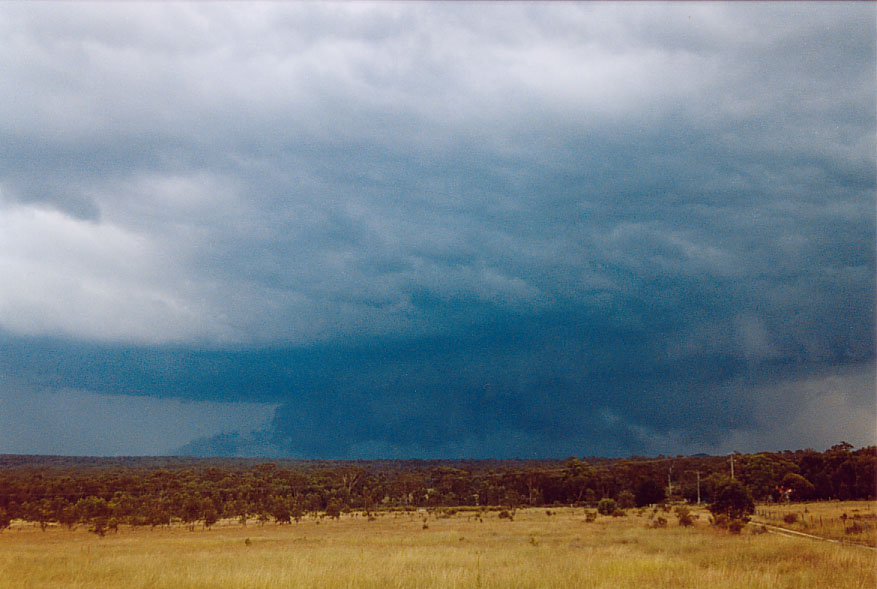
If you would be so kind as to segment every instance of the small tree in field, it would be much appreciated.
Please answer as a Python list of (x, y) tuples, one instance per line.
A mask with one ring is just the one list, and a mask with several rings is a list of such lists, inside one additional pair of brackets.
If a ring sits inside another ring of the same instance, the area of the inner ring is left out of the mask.
[(0, 532), (11, 525), (11, 519), (7, 512), (2, 508), (0, 508)]
[(737, 480), (727, 479), (718, 484), (716, 488), (714, 501), (708, 506), (716, 521), (739, 521), (745, 524), (749, 519), (749, 515), (754, 512), (754, 503), (751, 494), (748, 489)]
[(617, 504), (615, 500), (610, 498), (603, 498), (598, 502), (597, 509), (598, 513), (605, 516), (611, 515), (618, 509)]

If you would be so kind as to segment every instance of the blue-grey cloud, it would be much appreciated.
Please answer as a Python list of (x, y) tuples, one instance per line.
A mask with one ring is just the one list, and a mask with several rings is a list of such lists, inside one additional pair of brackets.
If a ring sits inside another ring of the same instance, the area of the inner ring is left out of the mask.
[[(336, 5), (3, 6), (0, 29), (7, 47), (0, 64), (0, 234), (0, 371), (39, 390), (85, 390), (99, 394), (279, 404), (271, 428), (196, 442), (197, 451), (286, 452), (303, 456), (625, 453), (684, 448), (719, 449), (779, 432), (765, 415), (802, 414), (836, 393), (840, 407), (873, 410), (875, 251), (875, 8), (867, 5), (689, 5)], [(788, 445), (819, 444), (799, 421)], [(860, 427), (837, 437), (874, 438)]]

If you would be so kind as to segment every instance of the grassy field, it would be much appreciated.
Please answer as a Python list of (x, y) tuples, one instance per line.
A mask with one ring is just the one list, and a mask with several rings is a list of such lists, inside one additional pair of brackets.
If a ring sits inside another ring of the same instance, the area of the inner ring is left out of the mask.
[[(651, 512), (628, 511), (626, 518), (601, 517), (586, 523), (584, 509), (517, 510), (513, 521), (498, 518), (497, 512), (458, 511), (449, 517), (423, 513), (381, 513), (373, 522), (358, 514), (335, 520), (308, 518), (292, 525), (222, 523), (211, 528), (122, 529), (101, 539), (81, 528), (71, 531), (53, 526), (44, 532), (30, 524), (19, 524), (0, 534), (0, 587), (124, 587), (128, 588), (259, 587), (390, 587), (421, 588), (576, 587), (621, 588), (627, 587), (794, 588), (817, 587), (873, 589), (877, 584), (873, 549), (747, 531), (737, 536), (709, 527), (705, 511), (690, 529), (678, 526), (674, 515), (661, 513), (667, 520), (667, 528), (649, 528)], [(873, 503), (856, 507), (873, 511)]]
[(864, 501), (848, 501), (846, 502), (826, 502), (765, 505), (758, 507), (753, 521), (846, 542), (865, 544), (877, 548), (877, 503)]

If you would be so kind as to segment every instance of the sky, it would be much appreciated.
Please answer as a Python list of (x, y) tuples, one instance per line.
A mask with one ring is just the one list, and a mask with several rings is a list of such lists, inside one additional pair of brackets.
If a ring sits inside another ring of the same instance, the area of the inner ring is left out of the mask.
[(877, 7), (872, 3), (97, 3), (3, 3), (0, 9), (0, 454), (282, 456), (305, 458), (527, 458), (744, 452), (875, 444), (875, 200), (877, 196)]

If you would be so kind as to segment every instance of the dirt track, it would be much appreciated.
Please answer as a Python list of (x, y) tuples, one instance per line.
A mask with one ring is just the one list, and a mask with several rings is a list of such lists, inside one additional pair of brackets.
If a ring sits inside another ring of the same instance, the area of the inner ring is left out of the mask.
[(803, 537), (815, 540), (852, 546), (856, 546), (874, 551), (877, 551), (877, 548), (856, 542), (846, 541), (823, 537), (796, 531), (756, 521), (750, 521), (748, 525), (763, 526), (769, 533), (791, 537)]

